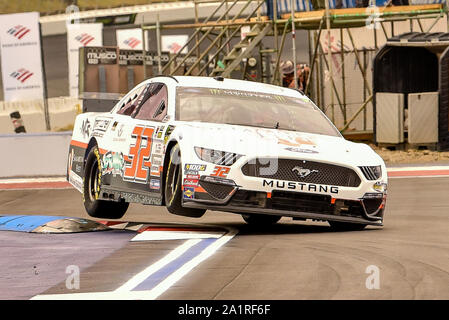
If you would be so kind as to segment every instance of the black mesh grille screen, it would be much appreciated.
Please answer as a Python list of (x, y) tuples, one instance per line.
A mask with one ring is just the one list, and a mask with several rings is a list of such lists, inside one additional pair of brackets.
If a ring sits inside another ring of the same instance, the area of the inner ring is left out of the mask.
[(282, 191), (275, 190), (272, 194), (272, 208), (278, 210), (282, 210), (303, 212), (332, 215), (337, 214), (341, 216), (359, 217), (363, 217), (363, 210), (360, 201), (343, 200), (343, 206), (348, 209), (343, 211), (343, 210), (338, 213), (335, 213), (335, 205), (331, 203), (331, 196), (327, 195), (321, 195), (305, 193)]
[(210, 195), (217, 199), (222, 200), (226, 198), (231, 192), (234, 188), (234, 187), (227, 185), (213, 183), (201, 180), (199, 183), (201, 187), (205, 189)]
[(368, 214), (372, 214), (373, 213), (379, 208), (382, 203), (383, 199), (381, 198), (377, 198), (379, 199), (364, 199), (363, 202), (365, 207)]
[(272, 208), (279, 210), (292, 210), (296, 211), (305, 212), (327, 214), (334, 214), (334, 209), (332, 204), (331, 206), (331, 196), (322, 195), (318, 195), (303, 193), (298, 193), (279, 191), (274, 191), (272, 195)]
[(242, 171), (244, 175), (263, 178), (319, 184), (337, 186), (358, 187), (361, 181), (358, 175), (351, 169), (344, 167), (318, 162), (298, 160), (288, 159), (264, 159), (259, 159), (256, 161), (251, 161), (242, 167)]

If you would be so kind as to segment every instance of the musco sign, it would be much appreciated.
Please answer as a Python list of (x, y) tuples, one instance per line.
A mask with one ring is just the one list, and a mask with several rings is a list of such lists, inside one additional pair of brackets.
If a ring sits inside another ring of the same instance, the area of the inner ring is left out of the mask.
[(115, 93), (119, 93), (119, 53), (117, 47), (79, 47), (80, 62), (79, 71), (79, 93), (83, 94), (87, 92)]
[(101, 47), (103, 48), (94, 47), (96, 48), (86, 48), (86, 52), (87, 64), (95, 65), (100, 64), (117, 64), (117, 50), (114, 48), (107, 48)]
[(39, 13), (35, 12), (30, 13), (20, 13), (16, 14), (0, 15), (0, 50), (4, 98), (5, 101), (16, 101), (23, 100), (44, 99), (42, 67), (39, 25)]

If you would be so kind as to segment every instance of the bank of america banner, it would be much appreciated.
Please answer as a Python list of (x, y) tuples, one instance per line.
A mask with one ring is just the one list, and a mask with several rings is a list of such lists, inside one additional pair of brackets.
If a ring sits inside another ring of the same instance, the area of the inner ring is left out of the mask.
[[(181, 48), (185, 45), (188, 39), (188, 35), (165, 35), (161, 37), (162, 47), (162, 51), (167, 51), (174, 54), (179, 52)], [(181, 53), (186, 54), (188, 50), (187, 46), (186, 48), (183, 49)]]
[(135, 29), (128, 29), (116, 30), (117, 47), (118, 45), (119, 49), (139, 50), (142, 50), (143, 48), (142, 34), (142, 30), (138, 28), (133, 28)]
[(73, 24), (67, 25), (67, 40), (68, 56), (69, 78), (69, 88), (70, 96), (74, 97), (78, 97), (78, 84), (79, 62), (79, 47), (96, 46), (102, 46), (103, 42), (102, 31), (104, 26), (100, 23), (89, 23), (87, 24)]
[(43, 86), (42, 67), (40, 37), (39, 26), (39, 13), (35, 12), (28, 13), (8, 14), (0, 15), (0, 51), (4, 97), (4, 101), (17, 101), (26, 100), (43, 99)]

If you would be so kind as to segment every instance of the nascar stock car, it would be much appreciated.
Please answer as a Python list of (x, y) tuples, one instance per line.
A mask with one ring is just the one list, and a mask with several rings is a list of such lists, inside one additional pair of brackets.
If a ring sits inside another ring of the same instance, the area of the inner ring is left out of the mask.
[(67, 180), (83, 194), (84, 207), (90, 216), (100, 218), (122, 218), (131, 202), (152, 205), (166, 206), (170, 213), (192, 217), (201, 217), (206, 210), (223, 211), (241, 214), (246, 222), (252, 224), (274, 224), (283, 216), (301, 220), (310, 219), (329, 222), (332, 227), (355, 230), (362, 229), (367, 225), (382, 226), (387, 190), (387, 173), (383, 160), (367, 145), (347, 141), (317, 106), (307, 97), (297, 90), (260, 83), (214, 77), (157, 76), (140, 83), (120, 100), (110, 112), (81, 114), (76, 117), (68, 158)]

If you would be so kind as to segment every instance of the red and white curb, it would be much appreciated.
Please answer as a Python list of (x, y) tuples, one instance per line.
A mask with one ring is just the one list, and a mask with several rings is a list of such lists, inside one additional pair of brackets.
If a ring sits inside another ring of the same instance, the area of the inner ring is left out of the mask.
[(33, 189), (31, 190), (40, 189), (69, 189), (74, 188), (68, 182), (65, 177), (52, 177), (50, 178), (18, 178), (4, 179), (0, 179), (0, 190), (14, 190)]
[(404, 166), (402, 167), (387, 167), (388, 177), (391, 178), (401, 178), (422, 177), (442, 177), (449, 176), (449, 166)]

